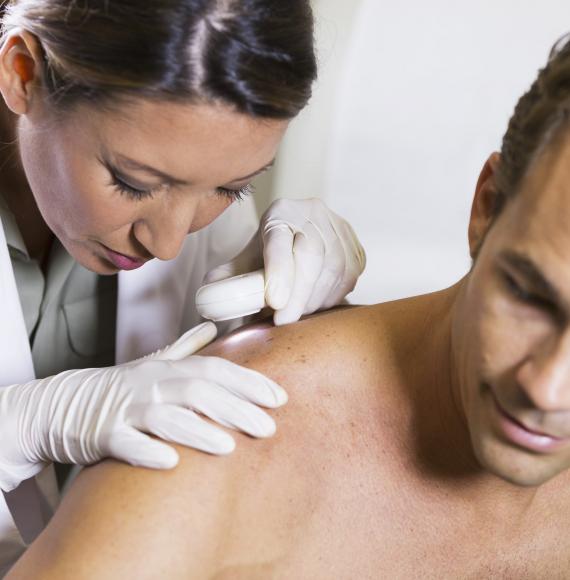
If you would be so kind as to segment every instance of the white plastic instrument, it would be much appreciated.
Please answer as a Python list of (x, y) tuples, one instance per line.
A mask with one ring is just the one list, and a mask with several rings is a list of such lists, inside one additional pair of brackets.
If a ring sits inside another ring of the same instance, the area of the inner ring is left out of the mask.
[(196, 308), (201, 316), (212, 321), (225, 321), (245, 316), (259, 312), (266, 306), (265, 297), (265, 271), (261, 269), (256, 271), (211, 283), (201, 287), (196, 294)]

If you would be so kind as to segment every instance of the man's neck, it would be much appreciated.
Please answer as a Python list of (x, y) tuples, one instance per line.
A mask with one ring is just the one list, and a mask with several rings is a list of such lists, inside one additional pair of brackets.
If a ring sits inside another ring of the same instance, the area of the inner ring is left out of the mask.
[(482, 507), (486, 505), (496, 510), (499, 504), (507, 516), (516, 517), (526, 511), (532, 504), (537, 492), (537, 488), (521, 488), (501, 479), (483, 468), (474, 453), (460, 391), (460, 361), (456, 360), (452, 346), (451, 331), (456, 303), (462, 287), (462, 281), (449, 289), (416, 299), (414, 322), (409, 326), (417, 328), (419, 337), (413, 347), (413, 360), (418, 364), (408, 365), (406, 381), (412, 390), (411, 402), (414, 408), (415, 448), (415, 459), (426, 482), (431, 481), (439, 486), (449, 486), (450, 493), (460, 495)]

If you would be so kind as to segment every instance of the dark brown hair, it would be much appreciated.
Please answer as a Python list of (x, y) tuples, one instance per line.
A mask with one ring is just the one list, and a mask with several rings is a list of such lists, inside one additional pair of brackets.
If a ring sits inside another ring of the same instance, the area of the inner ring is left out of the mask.
[(506, 201), (516, 193), (529, 168), (533, 162), (556, 138), (567, 127), (570, 116), (570, 34), (557, 41), (552, 50), (547, 64), (539, 73), (537, 78), (527, 93), (520, 98), (503, 139), (500, 162), (495, 177), (498, 192), (496, 210), (498, 215)]
[(308, 102), (316, 72), (313, 38), (313, 21), (309, 0), (11, 0), (3, 4), (3, 35), (18, 27), (28, 30), (38, 38), (44, 53), (43, 80), (48, 100), (61, 110), (86, 101), (103, 107), (121, 98), (152, 98), (194, 101), (221, 102), (251, 116), (288, 119), (295, 116)]

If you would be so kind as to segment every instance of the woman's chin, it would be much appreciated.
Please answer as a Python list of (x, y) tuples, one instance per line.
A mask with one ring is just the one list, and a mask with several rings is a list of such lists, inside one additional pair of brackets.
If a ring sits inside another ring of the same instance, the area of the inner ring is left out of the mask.
[(119, 269), (108, 260), (103, 257), (99, 254), (90, 249), (88, 250), (83, 248), (79, 251), (71, 252), (67, 250), (73, 259), (83, 267), (88, 270), (100, 275), (113, 275), (118, 273)]

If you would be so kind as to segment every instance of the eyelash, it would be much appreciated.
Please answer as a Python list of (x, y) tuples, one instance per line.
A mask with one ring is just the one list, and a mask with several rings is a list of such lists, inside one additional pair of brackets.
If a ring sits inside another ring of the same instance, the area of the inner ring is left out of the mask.
[[(125, 195), (132, 199), (139, 201), (143, 199), (151, 199), (158, 190), (143, 190), (132, 187), (120, 179), (114, 172), (110, 171), (113, 186), (120, 194)], [(216, 194), (223, 197), (229, 198), (233, 201), (240, 201), (255, 191), (251, 183), (247, 185), (239, 189), (235, 190), (221, 187), (216, 189)]]
[(216, 189), (216, 193), (221, 196), (225, 196), (235, 201), (241, 201), (246, 197), (254, 192), (254, 187), (252, 184), (248, 184), (243, 187), (239, 189), (235, 190), (221, 187)]
[(157, 190), (143, 190), (135, 188), (129, 185), (116, 176), (112, 171), (110, 171), (112, 183), (112, 185), (121, 195), (125, 195), (132, 199), (139, 201), (147, 198), (151, 200)]

